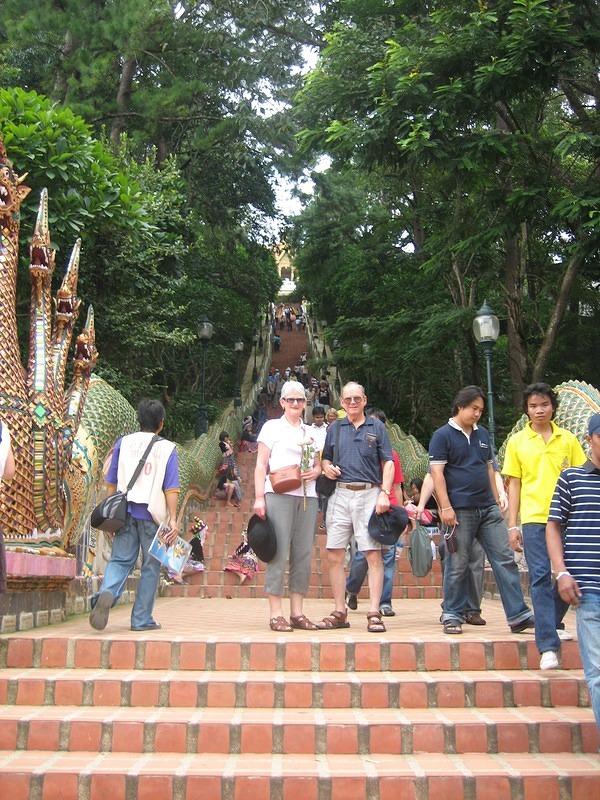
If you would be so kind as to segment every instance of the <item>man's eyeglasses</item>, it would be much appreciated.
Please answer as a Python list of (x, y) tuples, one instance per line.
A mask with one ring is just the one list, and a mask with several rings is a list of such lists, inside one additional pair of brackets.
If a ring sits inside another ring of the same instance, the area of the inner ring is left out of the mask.
[(347, 403), (359, 404), (359, 403), (363, 401), (364, 397), (362, 396), (354, 396), (350, 397), (342, 398), (342, 402)]
[(285, 403), (286, 402), (290, 404), (303, 404), (306, 402), (305, 398), (283, 398)]

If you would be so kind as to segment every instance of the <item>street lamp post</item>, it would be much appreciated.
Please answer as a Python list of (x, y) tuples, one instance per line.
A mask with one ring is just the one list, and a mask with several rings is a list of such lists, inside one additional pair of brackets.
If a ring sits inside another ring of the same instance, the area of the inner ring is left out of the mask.
[(200, 340), (202, 349), (201, 374), (201, 386), (200, 405), (198, 409), (196, 424), (196, 435), (197, 437), (208, 432), (208, 418), (205, 400), (205, 383), (206, 361), (206, 353), (209, 342), (213, 335), (213, 326), (209, 321), (206, 316), (202, 316), (198, 323), (198, 336)]
[(488, 397), (488, 423), (490, 439), (493, 450), (495, 451), (495, 426), (492, 377), (492, 352), (499, 335), (499, 320), (485, 300), (483, 305), (478, 311), (473, 323), (473, 332), (476, 340), (481, 346), (486, 362)]
[(254, 384), (257, 379), (258, 375), (257, 366), (257, 350), (259, 339), (259, 335), (256, 331), (252, 336), (254, 348), (254, 363), (253, 367), (252, 380)]
[(337, 392), (338, 382), (338, 369), (337, 362), (330, 362), (328, 366), (329, 366), (330, 369), (334, 371), (334, 385)]
[(236, 380), (234, 392), (234, 407), (237, 408), (241, 407), (242, 403), (241, 396), (241, 387), (240, 372), (241, 358), (244, 347), (244, 342), (240, 339), (234, 343), (234, 351), (236, 355)]
[(365, 370), (366, 372), (367, 382), (369, 385), (368, 389), (370, 392), (370, 387), (371, 375), (369, 355), (370, 355), (371, 347), (367, 341), (362, 344), (362, 352), (365, 357), (366, 361), (366, 366)]
[(339, 364), (337, 360), (338, 356), (338, 352), (340, 347), (340, 342), (338, 338), (334, 338), (332, 342), (333, 351), (336, 361), (332, 365), (335, 369), (335, 384), (337, 388), (339, 381)]

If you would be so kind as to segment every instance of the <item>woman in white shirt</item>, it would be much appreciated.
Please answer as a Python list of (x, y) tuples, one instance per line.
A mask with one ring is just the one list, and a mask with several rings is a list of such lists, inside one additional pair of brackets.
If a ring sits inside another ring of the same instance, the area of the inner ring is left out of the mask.
[[(4, 423), (0, 422), (0, 478), (3, 480), (10, 480), (14, 477), (15, 467), (14, 458), (10, 440), (10, 433), (8, 428)], [(7, 574), (5, 550), (3, 533), (0, 528), (0, 594), (6, 592), (6, 580)]]
[[(318, 504), (315, 482), (321, 471), (318, 448), (302, 418), (306, 400), (303, 385), (297, 381), (288, 381), (282, 386), (280, 403), (284, 411), (283, 417), (266, 421), (258, 437), (258, 452), (255, 473), (255, 513), (263, 519), (267, 514), (275, 531), (277, 540), (277, 554), (266, 568), (265, 587), (269, 602), (271, 630), (279, 632), (297, 629), (314, 630), (318, 627), (303, 614), (303, 602), (309, 586), (312, 553)], [(268, 474), (292, 465), (302, 465), (303, 460), (306, 468), (301, 472), (302, 486), (282, 494), (275, 494)], [(285, 571), (289, 562), (290, 622), (283, 616), (282, 605)]]

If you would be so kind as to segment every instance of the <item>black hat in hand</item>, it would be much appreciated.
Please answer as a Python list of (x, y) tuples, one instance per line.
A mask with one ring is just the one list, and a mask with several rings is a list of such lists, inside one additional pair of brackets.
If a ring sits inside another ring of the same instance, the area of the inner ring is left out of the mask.
[(268, 518), (262, 518), (255, 514), (249, 519), (247, 530), (247, 540), (249, 545), (260, 560), (266, 563), (270, 562), (275, 557), (277, 550), (277, 544), (276, 535), (272, 525)]
[(391, 506), (389, 511), (377, 515), (374, 510), (368, 522), (368, 531), (370, 536), (376, 541), (383, 545), (391, 546), (397, 544), (396, 543), (408, 524), (408, 515), (403, 506)]

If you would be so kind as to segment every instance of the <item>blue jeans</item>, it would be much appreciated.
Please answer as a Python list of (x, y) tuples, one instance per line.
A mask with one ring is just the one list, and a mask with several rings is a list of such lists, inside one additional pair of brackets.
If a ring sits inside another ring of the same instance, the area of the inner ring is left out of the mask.
[(551, 566), (546, 545), (545, 524), (537, 523), (528, 523), (522, 525), (524, 551), (529, 573), (531, 598), (535, 619), (535, 639), (537, 648), (540, 653), (551, 651), (557, 652), (560, 648), (560, 642), (556, 629), (560, 626), (569, 606), (561, 598), (551, 578)]
[(463, 508), (455, 510), (458, 524), (456, 528), (458, 548), (456, 553), (446, 553), (444, 584), (443, 622), (450, 620), (464, 623), (464, 606), (468, 591), (469, 564), (473, 540), (478, 539), (484, 550), (491, 565), (501, 597), (506, 617), (509, 625), (514, 625), (532, 616), (531, 612), (525, 602), (521, 588), (519, 574), (513, 553), (509, 546), (506, 525), (497, 505), (481, 508)]
[[(135, 519), (129, 513), (124, 527), (115, 535), (112, 548), (111, 558), (107, 566), (99, 592), (108, 591), (114, 596), (113, 606), (117, 601), (125, 588), (127, 578), (134, 568), (141, 548), (142, 554), (141, 574), (131, 615), (131, 627), (140, 627), (153, 622), (152, 613), (155, 596), (159, 581), (161, 563), (147, 552), (159, 526), (153, 521)], [(97, 594), (92, 600), (92, 605), (96, 604)]]
[[(481, 606), (484, 584), (485, 553), (478, 540), (474, 539), (472, 544), (467, 575), (467, 590), (464, 603), (463, 614), (472, 613), (477, 613), (481, 614)], [(445, 567), (446, 549), (443, 537), (442, 537), (438, 548), (440, 556), (442, 575), (442, 581), (445, 577)]]
[(580, 603), (576, 610), (577, 638), (583, 665), (584, 673), (590, 694), (592, 706), (597, 726), (600, 731), (600, 593), (587, 591), (583, 593)]
[[(382, 548), (382, 555), (384, 571), (383, 588), (379, 607), (392, 604), (393, 583), (396, 567), (395, 560), (396, 546), (391, 547)], [(351, 594), (358, 594), (361, 589), (368, 571), (368, 562), (363, 552), (357, 550), (352, 560), (348, 577), (346, 583), (346, 591)], [(401, 548), (403, 545), (397, 545)]]

